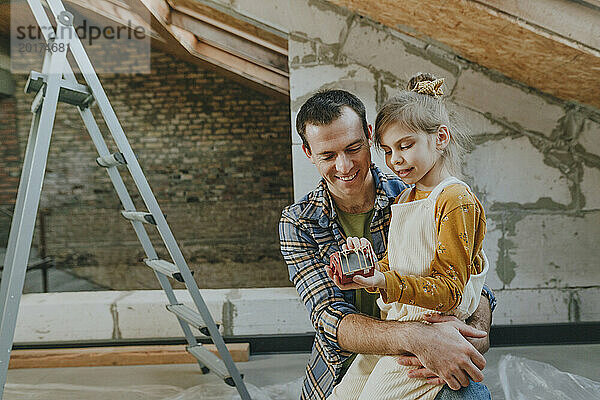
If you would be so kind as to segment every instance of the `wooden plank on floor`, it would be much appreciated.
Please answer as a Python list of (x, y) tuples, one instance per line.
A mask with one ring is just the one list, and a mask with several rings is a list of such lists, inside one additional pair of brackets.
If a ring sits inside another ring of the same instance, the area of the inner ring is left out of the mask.
[[(56, 349), (45, 349), (15, 350), (11, 352), (9, 365), (9, 369), (28, 368), (51, 368), (97, 366), (113, 366), (138, 365), (195, 363), (196, 359), (185, 350), (186, 345), (163, 345), (161, 346), (126, 346)], [(234, 361), (239, 362), (249, 361), (249, 343), (229, 343), (227, 347)], [(205, 348), (218, 355), (215, 345), (209, 344)]]

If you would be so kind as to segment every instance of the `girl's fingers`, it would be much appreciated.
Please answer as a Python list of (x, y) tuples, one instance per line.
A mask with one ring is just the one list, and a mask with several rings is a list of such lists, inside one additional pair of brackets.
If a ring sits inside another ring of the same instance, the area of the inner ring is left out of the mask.
[(458, 319), (457, 318), (453, 316), (445, 315), (439, 313), (435, 313), (431, 312), (433, 313), (425, 314), (424, 319), (428, 322), (432, 323), (447, 322), (454, 321), (458, 321)]
[(346, 246), (348, 250), (352, 250), (354, 248), (353, 239), (355, 238), (351, 237), (348, 237), (346, 240)]
[(356, 237), (352, 237), (350, 238), (349, 239), (349, 243), (353, 244), (352, 245), (351, 247), (349, 246), (352, 249), (357, 249), (361, 247), (360, 243), (360, 239)]
[(422, 364), (416, 356), (412, 355), (404, 355), (400, 356), (396, 356), (398, 364), (405, 366), (413, 366), (422, 367)]
[(366, 278), (362, 276), (358, 275), (357, 275), (353, 277), (353, 280), (354, 282), (362, 287), (366, 287), (369, 288), (374, 286), (374, 283), (371, 278)]
[(410, 378), (427, 379), (436, 378), (440, 379), (439, 378), (435, 373), (426, 368), (420, 368), (409, 371), (407, 375)]
[(428, 384), (437, 385), (441, 385), (445, 383), (446, 382), (442, 379), (438, 377), (432, 378), (434, 377), (426, 379), (426, 381)]

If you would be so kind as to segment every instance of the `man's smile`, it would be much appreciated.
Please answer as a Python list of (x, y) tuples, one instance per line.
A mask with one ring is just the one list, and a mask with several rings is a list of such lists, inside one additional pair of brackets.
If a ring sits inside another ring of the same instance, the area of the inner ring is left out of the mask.
[(346, 176), (337, 176), (335, 177), (345, 182), (347, 182), (351, 181), (355, 178), (357, 177), (359, 171), (358, 171), (352, 175)]

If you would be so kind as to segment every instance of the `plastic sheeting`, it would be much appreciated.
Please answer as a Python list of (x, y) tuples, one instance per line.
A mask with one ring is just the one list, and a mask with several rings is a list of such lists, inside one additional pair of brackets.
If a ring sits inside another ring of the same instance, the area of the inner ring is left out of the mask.
[[(239, 400), (240, 396), (235, 389), (225, 385), (220, 381), (206, 383), (186, 389), (165, 385), (146, 385), (122, 387), (105, 387), (59, 384), (40, 384), (36, 385), (7, 383), (5, 387), (4, 400), (46, 400), (50, 399), (73, 400), (104, 400), (108, 399), (115, 400)], [(273, 385), (260, 388), (248, 383), (246, 385), (253, 400), (297, 400), (300, 396), (302, 378), (297, 380), (282, 384)]]
[[(497, 366), (489, 366), (485, 372), (486, 377), (485, 381), (493, 395), (494, 400), (600, 400), (600, 383), (577, 375), (561, 371), (549, 364), (511, 355), (503, 355)], [(164, 385), (153, 385), (118, 387), (100, 387), (59, 384), (44, 384), (32, 385), (7, 383), (5, 389), (4, 400), (46, 400), (50, 399), (73, 400), (107, 400), (236, 400), (240, 398), (235, 389), (225, 385), (220, 381), (206, 383), (186, 389)], [(253, 400), (297, 400), (300, 396), (302, 377), (291, 382), (259, 388), (247, 382), (247, 387)]]
[(600, 399), (600, 383), (577, 375), (561, 371), (549, 364), (510, 355), (504, 355), (499, 362), (499, 377), (506, 400), (589, 400)]

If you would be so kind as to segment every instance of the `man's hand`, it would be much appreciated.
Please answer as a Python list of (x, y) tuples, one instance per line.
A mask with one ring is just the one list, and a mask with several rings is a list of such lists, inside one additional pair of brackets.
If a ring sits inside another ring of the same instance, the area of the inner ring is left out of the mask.
[(446, 383), (451, 389), (456, 390), (469, 385), (469, 378), (476, 382), (483, 381), (482, 371), (485, 366), (485, 358), (464, 338), (482, 338), (487, 336), (486, 332), (471, 327), (463, 323), (454, 317), (434, 315), (426, 319), (433, 325), (423, 325), (421, 332), (408, 343), (407, 350), (411, 351), (416, 356), (399, 356), (399, 363), (403, 365), (421, 366), (422, 368), (409, 372), (409, 377), (423, 378), (432, 383)]
[[(469, 341), (482, 355), (490, 348), (489, 333), (491, 326), (491, 312), (488, 298), (482, 295), (478, 307), (471, 317), (466, 321), (468, 325), (482, 331), (486, 331), (488, 335), (481, 337), (476, 337), (466, 336), (465, 339)], [(434, 384), (442, 384), (446, 382), (430, 370), (424, 367), (417, 357), (411, 354), (407, 354), (398, 357), (399, 364), (409, 366), (417, 366), (418, 368), (409, 372), (408, 377), (424, 379), (429, 383)], [(425, 320), (431, 323), (453, 321), (453, 317), (442, 316), (438, 314), (433, 314)]]
[(363, 288), (363, 286), (353, 282), (345, 284), (342, 284), (336, 275), (334, 275), (334, 272), (330, 265), (325, 265), (325, 269), (328, 275), (341, 290), (345, 290), (358, 289)]

